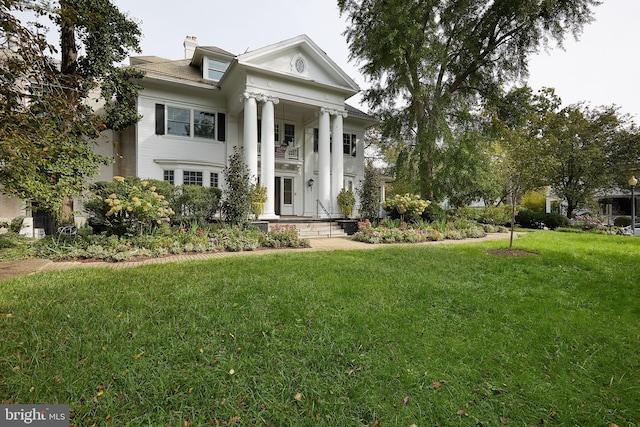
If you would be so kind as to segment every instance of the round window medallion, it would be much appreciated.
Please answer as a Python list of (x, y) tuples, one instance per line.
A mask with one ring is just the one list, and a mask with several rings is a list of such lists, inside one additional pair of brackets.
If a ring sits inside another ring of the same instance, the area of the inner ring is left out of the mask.
[(304, 59), (300, 57), (298, 57), (295, 61), (295, 68), (298, 73), (302, 73), (305, 71), (305, 67), (306, 67)]

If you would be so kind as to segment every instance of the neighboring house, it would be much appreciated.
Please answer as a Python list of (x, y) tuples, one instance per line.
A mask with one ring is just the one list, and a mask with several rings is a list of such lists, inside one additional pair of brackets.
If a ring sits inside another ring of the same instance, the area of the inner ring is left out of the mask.
[[(224, 188), (224, 169), (235, 146), (242, 147), (244, 159), (253, 177), (267, 188), (268, 200), (265, 205), (263, 219), (273, 219), (286, 216), (322, 217), (339, 215), (336, 197), (342, 188), (356, 190), (364, 176), (364, 131), (378, 122), (373, 117), (344, 102), (360, 91), (358, 85), (305, 34), (237, 56), (214, 46), (199, 46), (195, 37), (187, 37), (184, 42), (186, 60), (170, 60), (152, 56), (130, 57), (130, 66), (146, 72), (140, 83), (143, 87), (138, 98), (138, 111), (143, 117), (136, 126), (112, 136), (112, 141), (101, 142), (95, 147), (101, 154), (114, 157), (117, 161), (110, 167), (102, 170), (95, 180), (109, 180), (117, 175), (166, 180), (175, 185), (192, 184)], [(11, 207), (1, 195), (0, 218), (31, 214), (25, 206), (16, 201)], [(76, 210), (81, 211), (81, 200), (76, 200)]]

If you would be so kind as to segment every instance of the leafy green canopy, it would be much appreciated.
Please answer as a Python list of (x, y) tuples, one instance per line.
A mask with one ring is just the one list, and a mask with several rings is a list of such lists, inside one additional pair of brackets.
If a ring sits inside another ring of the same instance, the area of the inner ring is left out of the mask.
[[(36, 202), (41, 207), (59, 214), (63, 198), (70, 195), (79, 195), (86, 187), (86, 180), (98, 172), (99, 166), (109, 164), (112, 159), (96, 154), (90, 144), (107, 140), (103, 132), (108, 129), (121, 130), (140, 120), (134, 103), (139, 88), (131, 79), (143, 77), (134, 71), (117, 67), (129, 51), (139, 51), (138, 43), (140, 31), (136, 24), (121, 13), (107, 0), (81, 0), (53, 2), (35, 2), (20, 0), (0, 0), (1, 29), (0, 42), (4, 49), (0, 52), (0, 112), (3, 118), (0, 122), (0, 184), (4, 193)], [(19, 13), (50, 19), (61, 32), (61, 63), (50, 56), (59, 50), (47, 42), (45, 35), (49, 29), (40, 24), (24, 23), (17, 17)], [(104, 102), (104, 112), (93, 108), (100, 99)]]
[(490, 102), (497, 90), (527, 73), (527, 57), (542, 45), (554, 41), (560, 45), (567, 34), (578, 35), (584, 25), (593, 19), (591, 7), (599, 4), (599, 0), (573, 0), (551, 1), (529, 0), (337, 0), (340, 11), (348, 16), (349, 26), (345, 33), (350, 44), (351, 58), (360, 61), (362, 71), (374, 84), (365, 92), (364, 98), (383, 119), (383, 128), (386, 134), (402, 137), (414, 145), (417, 152), (421, 193), (431, 200), (436, 196), (435, 181), (438, 141), (448, 139), (467, 112), (483, 101)]

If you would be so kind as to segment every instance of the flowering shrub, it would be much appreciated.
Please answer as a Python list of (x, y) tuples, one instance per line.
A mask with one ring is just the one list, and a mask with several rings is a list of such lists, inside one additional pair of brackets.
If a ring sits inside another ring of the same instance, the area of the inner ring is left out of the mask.
[(401, 219), (411, 221), (416, 221), (422, 214), (424, 210), (428, 207), (431, 202), (429, 201), (422, 200), (419, 195), (414, 195), (407, 193), (403, 195), (397, 195), (384, 201), (383, 208), (391, 215), (397, 213)]
[(308, 239), (300, 239), (299, 236), (298, 229), (293, 225), (275, 225), (269, 228), (269, 232), (263, 235), (261, 242), (263, 247), (279, 248), (288, 247), (292, 248), (303, 247), (309, 247), (310, 245)]
[(572, 219), (572, 225), (581, 227), (584, 230), (603, 230), (605, 227), (605, 225), (600, 217), (591, 215), (578, 215)]
[(103, 228), (111, 234), (122, 235), (127, 233), (132, 234), (141, 234), (145, 232), (149, 232), (158, 225), (169, 221), (170, 216), (174, 214), (164, 196), (156, 192), (157, 188), (152, 181), (148, 180), (143, 181), (136, 177), (125, 177), (115, 176), (112, 182), (99, 182), (92, 186), (92, 196), (85, 206), (85, 210), (90, 214), (89, 223), (94, 227)]

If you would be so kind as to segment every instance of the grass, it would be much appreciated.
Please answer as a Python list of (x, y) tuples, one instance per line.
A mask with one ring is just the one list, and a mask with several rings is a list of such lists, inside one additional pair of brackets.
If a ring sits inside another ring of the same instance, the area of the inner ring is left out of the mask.
[(376, 250), (276, 254), (149, 266), (123, 270), (89, 269), (41, 274), (0, 282), (0, 401), (7, 403), (70, 403), (75, 426), (206, 426), (215, 425), (352, 426), (599, 425), (638, 426), (640, 417), (640, 238), (535, 231), (517, 240), (515, 248), (539, 253), (530, 257), (498, 257), (487, 254), (486, 249), (504, 247), (504, 241), (453, 245), (386, 246)]

